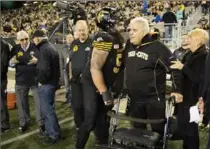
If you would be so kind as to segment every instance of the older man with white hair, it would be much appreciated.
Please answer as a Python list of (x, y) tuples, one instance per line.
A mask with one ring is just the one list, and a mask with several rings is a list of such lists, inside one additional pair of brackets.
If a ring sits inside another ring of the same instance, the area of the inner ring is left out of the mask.
[[(165, 119), (165, 93), (166, 73), (171, 73), (173, 77), (173, 92), (170, 94), (176, 96), (176, 102), (182, 102), (182, 95), (180, 94), (181, 82), (181, 72), (175, 71), (170, 72), (170, 58), (172, 55), (171, 51), (162, 43), (158, 39), (158, 35), (150, 33), (149, 25), (147, 20), (141, 17), (137, 17), (132, 20), (129, 25), (129, 39), (126, 45), (125, 49), (126, 53), (125, 55), (126, 77), (126, 82), (129, 93), (131, 99), (131, 103), (128, 109), (128, 114), (133, 117), (141, 118), (146, 119)], [(164, 129), (164, 124), (152, 124), (152, 130), (159, 133), (161, 135), (163, 135)], [(134, 122), (134, 127), (147, 129), (145, 124), (135, 124)]]
[(36, 118), (36, 120), (39, 124), (41, 132), (42, 130), (43, 132), (44, 128), (41, 116), (40, 106), (40, 102), (37, 91), (38, 85), (36, 69), (37, 58), (38, 56), (38, 51), (36, 47), (33, 43), (30, 42), (28, 33), (22, 30), (17, 33), (17, 40), (20, 42), (12, 48), (10, 58), (11, 58), (10, 63), (10, 65), (15, 67), (16, 73), (15, 79), (16, 83), (15, 88), (17, 101), (19, 120), (19, 131), (22, 132), (26, 131), (30, 122), (30, 114), (28, 96), (30, 88), (31, 89), (35, 100)]

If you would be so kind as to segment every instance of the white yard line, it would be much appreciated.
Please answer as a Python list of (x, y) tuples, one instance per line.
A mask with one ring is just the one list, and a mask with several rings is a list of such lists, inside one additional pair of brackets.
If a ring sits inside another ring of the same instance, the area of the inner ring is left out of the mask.
[[(9, 144), (18, 140), (20, 140), (26, 138), (39, 132), (39, 129), (32, 131), (28, 133), (21, 135), (11, 139), (1, 142), (1, 146), (3, 146)], [(73, 120), (73, 117), (69, 117), (71, 118), (67, 118), (65, 119), (60, 121), (59, 124), (62, 124), (67, 122)], [(72, 125), (71, 125), (72, 127), (74, 126)]]

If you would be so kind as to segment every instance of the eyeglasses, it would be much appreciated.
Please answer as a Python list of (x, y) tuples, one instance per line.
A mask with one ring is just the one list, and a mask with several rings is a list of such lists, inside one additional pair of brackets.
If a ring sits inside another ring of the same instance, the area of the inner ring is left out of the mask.
[(28, 38), (24, 38), (24, 39), (20, 39), (21, 43), (22, 42), (25, 40), (26, 40), (27, 42)]

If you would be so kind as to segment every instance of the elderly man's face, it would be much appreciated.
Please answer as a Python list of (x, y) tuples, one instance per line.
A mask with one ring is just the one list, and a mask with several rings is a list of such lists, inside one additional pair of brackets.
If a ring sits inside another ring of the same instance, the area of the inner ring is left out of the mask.
[(130, 21), (132, 22), (129, 24), (129, 29), (128, 27), (129, 31), (129, 38), (131, 43), (135, 45), (136, 45), (140, 44), (142, 39), (144, 36), (144, 30), (142, 29), (142, 25), (139, 23)]
[(26, 48), (28, 46), (29, 42), (29, 36), (27, 35), (26, 35), (22, 36), (22, 38), (18, 41), (20, 41), (21, 47)]
[(82, 40), (82, 41), (87, 39), (88, 37), (89, 31), (88, 30), (88, 26), (85, 24), (78, 24), (76, 27), (76, 32), (79, 39)]

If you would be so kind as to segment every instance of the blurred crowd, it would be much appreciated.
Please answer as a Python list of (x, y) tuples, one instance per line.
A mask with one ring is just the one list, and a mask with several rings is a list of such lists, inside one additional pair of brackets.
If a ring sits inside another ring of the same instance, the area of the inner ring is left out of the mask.
[[(186, 20), (190, 12), (189, 10), (186, 14), (185, 10), (189, 7), (195, 9), (199, 6), (201, 2), (189, 2), (169, 1), (171, 2), (149, 1), (147, 4), (142, 1), (121, 1), (97, 2), (91, 1), (89, 2), (74, 2), (74, 6), (79, 5), (87, 12), (88, 23), (90, 27), (90, 33), (93, 33), (97, 31), (97, 28), (95, 22), (96, 16), (96, 12), (101, 8), (105, 6), (107, 7), (112, 6), (118, 9), (123, 10), (124, 14), (121, 15), (126, 27), (126, 25), (130, 22), (128, 21), (136, 16), (143, 16), (148, 17), (150, 23), (155, 22), (153, 23), (158, 23), (162, 21), (162, 17), (166, 10), (169, 6), (176, 17), (177, 21), (182, 20)], [(58, 9), (53, 6), (53, 2), (40, 2), (34, 3), (29, 1), (26, 6), (25, 4), (22, 8), (10, 10), (6, 10), (2, 11), (2, 16), (1, 18), (3, 23), (1, 27), (1, 34), (5, 37), (10, 37), (15, 35), (18, 31), (23, 30), (27, 31), (30, 35), (37, 29), (42, 29), (46, 31), (51, 32), (62, 18), (64, 16), (63, 13), (65, 10)], [(205, 13), (208, 11), (202, 11)]]
[(51, 27), (58, 21), (59, 21), (59, 12), (55, 11), (57, 10), (53, 8), (52, 2), (49, 2), (44, 4), (41, 2), (37, 2), (36, 4), (32, 3), (30, 3), (18, 9), (6, 10), (2, 11), (2, 16), (1, 18), (3, 23), (1, 27), (1, 33), (5, 36), (15, 36), (18, 31), (23, 30), (27, 31), (30, 35), (33, 32), (37, 29), (46, 29), (46, 30)]

